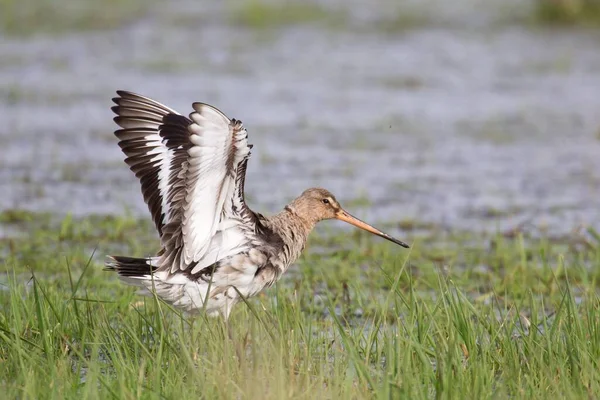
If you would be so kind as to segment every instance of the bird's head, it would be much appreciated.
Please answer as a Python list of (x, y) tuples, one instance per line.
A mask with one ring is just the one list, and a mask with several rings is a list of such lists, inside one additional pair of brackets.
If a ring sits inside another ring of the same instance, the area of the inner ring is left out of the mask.
[(337, 219), (346, 222), (364, 230), (384, 238), (403, 247), (408, 248), (407, 244), (381, 231), (353, 216), (343, 209), (332, 193), (325, 189), (321, 188), (311, 188), (306, 190), (296, 199), (289, 206), (296, 214), (313, 225), (320, 221), (330, 219)]

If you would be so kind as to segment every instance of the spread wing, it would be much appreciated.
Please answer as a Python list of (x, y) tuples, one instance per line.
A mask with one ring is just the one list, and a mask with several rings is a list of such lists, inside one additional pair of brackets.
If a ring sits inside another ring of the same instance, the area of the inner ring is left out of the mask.
[(142, 182), (142, 191), (161, 235), (162, 249), (158, 263), (159, 269), (174, 272), (191, 268), (193, 273), (213, 264), (220, 259), (249, 249), (249, 243), (254, 239), (257, 217), (247, 206), (244, 199), (244, 188), (246, 168), (252, 146), (248, 144), (247, 133), (240, 121), (226, 117), (220, 110), (203, 103), (195, 103), (189, 119), (150, 99), (127, 92), (118, 92), (117, 107), (113, 108), (118, 115), (114, 120), (124, 129), (114, 132), (121, 140), (120, 144), (127, 157), (126, 161)]
[(117, 91), (118, 96), (112, 100), (117, 105), (111, 108), (117, 115), (113, 120), (122, 128), (114, 132), (119, 139), (119, 145), (126, 156), (125, 161), (140, 181), (143, 196), (160, 236), (165, 225), (170, 222), (175, 206), (173, 197), (169, 198), (169, 189), (178, 186), (178, 173), (183, 163), (187, 158), (187, 151), (190, 146), (187, 127), (192, 123), (188, 118), (179, 114), (175, 111), (151, 99), (127, 91)]

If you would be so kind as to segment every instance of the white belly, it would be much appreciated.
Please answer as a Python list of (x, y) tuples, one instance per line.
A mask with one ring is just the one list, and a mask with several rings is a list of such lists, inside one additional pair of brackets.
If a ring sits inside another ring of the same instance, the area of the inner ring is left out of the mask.
[(211, 316), (222, 314), (227, 318), (233, 306), (241, 300), (240, 295), (245, 298), (252, 297), (271, 284), (274, 278), (273, 274), (266, 274), (258, 273), (260, 268), (264, 266), (267, 260), (265, 254), (252, 249), (248, 254), (240, 254), (221, 260), (219, 266), (212, 276), (205, 276), (195, 279), (190, 279), (190, 275), (181, 272), (169, 275), (166, 271), (156, 272), (152, 279), (143, 280), (139, 283), (148, 290), (153, 291), (156, 295), (174, 306), (189, 312), (200, 312), (204, 311)]

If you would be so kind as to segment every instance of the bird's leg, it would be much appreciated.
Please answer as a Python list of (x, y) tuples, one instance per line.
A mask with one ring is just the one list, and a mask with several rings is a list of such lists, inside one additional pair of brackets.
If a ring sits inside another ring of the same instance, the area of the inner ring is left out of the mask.
[(228, 315), (224, 315), (225, 319), (224, 320), (226, 327), (228, 337), (231, 344), (234, 347), (238, 361), (241, 365), (242, 359), (242, 352), (239, 346), (234, 337), (233, 329), (229, 323), (228, 319)]

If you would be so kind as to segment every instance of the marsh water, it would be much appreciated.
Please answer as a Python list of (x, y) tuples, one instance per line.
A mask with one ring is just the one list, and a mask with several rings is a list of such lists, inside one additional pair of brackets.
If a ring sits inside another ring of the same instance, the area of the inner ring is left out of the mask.
[[(288, 26), (247, 26), (231, 18), (232, 6), (190, 1), (156, 4), (139, 19), (113, 30), (22, 37), (0, 36), (0, 142), (4, 153), (0, 159), (0, 208), (71, 213), (77, 215), (131, 212), (141, 216), (147, 214), (136, 179), (126, 166), (114, 135), (110, 100), (118, 88), (145, 94), (187, 115), (194, 100), (213, 104), (230, 116), (243, 120), (254, 146), (248, 172), (246, 193), (253, 210), (273, 213), (308, 186), (328, 187), (350, 211), (373, 222), (419, 221), (460, 228), (494, 230), (525, 223), (564, 234), (581, 225), (600, 228), (600, 32), (592, 30), (546, 29), (511, 19), (517, 2), (494, 1), (482, 6), (471, 0), (460, 0), (451, 8), (440, 1), (406, 3), (406, 13), (393, 2), (321, 2), (330, 13), (343, 13), (345, 20), (334, 24), (306, 21)], [(395, 22), (384, 19), (395, 14)]]

